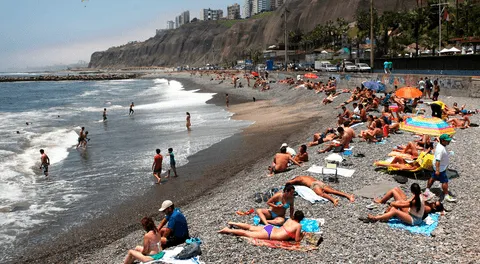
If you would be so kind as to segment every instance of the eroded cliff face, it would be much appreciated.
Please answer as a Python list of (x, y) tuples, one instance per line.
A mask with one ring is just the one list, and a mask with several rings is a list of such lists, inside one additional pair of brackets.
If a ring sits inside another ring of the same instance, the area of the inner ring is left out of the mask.
[[(288, 31), (298, 28), (305, 32), (313, 30), (317, 24), (322, 24), (330, 20), (334, 21), (340, 17), (352, 22), (358, 9), (369, 9), (370, 0), (290, 0), (273, 14), (260, 19), (250, 19), (239, 22), (230, 27), (216, 21), (202, 21), (184, 25), (178, 29), (165, 31), (158, 35), (143, 42), (128, 44), (121, 47), (111, 48), (105, 51), (92, 53), (89, 68), (114, 68), (155, 66), (204, 65), (206, 63), (220, 63), (224, 61), (230, 61), (243, 57), (244, 51), (249, 49), (264, 50), (268, 45), (283, 43), (284, 33), (284, 23), (282, 15), (286, 7), (288, 11)], [(375, 8), (381, 12), (389, 10), (403, 10), (410, 9), (416, 6), (416, 0), (375, 0)]]

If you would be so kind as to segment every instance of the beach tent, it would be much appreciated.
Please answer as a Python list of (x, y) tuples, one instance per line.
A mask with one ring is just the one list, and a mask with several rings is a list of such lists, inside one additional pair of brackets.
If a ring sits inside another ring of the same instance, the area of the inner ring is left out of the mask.
[(450, 49), (445, 48), (443, 49), (438, 53), (446, 53), (451, 52)]
[(455, 47), (453, 47), (449, 49), (449, 52), (453, 52), (456, 53), (461, 51)]

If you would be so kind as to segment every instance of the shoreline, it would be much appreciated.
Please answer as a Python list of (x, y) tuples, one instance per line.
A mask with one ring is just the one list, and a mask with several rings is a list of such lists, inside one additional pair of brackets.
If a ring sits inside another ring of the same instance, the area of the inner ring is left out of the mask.
[[(71, 238), (60, 237), (54, 241), (43, 243), (39, 245), (32, 245), (27, 243), (26, 247), (32, 248), (27, 256), (18, 258), (18, 262), (27, 263), (56, 263), (72, 261), (82, 254), (91, 253), (105, 245), (127, 236), (139, 228), (138, 222), (142, 215), (159, 216), (158, 208), (164, 199), (170, 199), (175, 200), (178, 206), (183, 206), (210, 194), (222, 183), (227, 181), (246, 166), (253, 163), (260, 157), (267, 154), (276, 143), (276, 138), (285, 138), (290, 133), (273, 133), (274, 137), (269, 137), (267, 132), (258, 129), (259, 124), (258, 121), (253, 125), (256, 129), (247, 133), (241, 132), (219, 142), (207, 149), (201, 151), (189, 157), (186, 165), (178, 168), (180, 177), (157, 188), (152, 187), (148, 192), (134, 197), (117, 208), (112, 209), (110, 214), (100, 217), (72, 230), (70, 234), (76, 238), (74, 243), (68, 242)], [(216, 93), (203, 85), (183, 79), (178, 79), (188, 91), (200, 88), (199, 92)], [(205, 103), (224, 105), (224, 99), (221, 94), (217, 94)], [(248, 101), (245, 97), (235, 96), (230, 108), (233, 108)], [(254, 147), (261, 143), (268, 147), (257, 153)], [(112, 225), (116, 227), (114, 233), (108, 232)], [(242, 156), (242, 160), (236, 160), (235, 155)], [(171, 185), (175, 188), (167, 189)], [(237, 119), (234, 113), (232, 118)], [(217, 153), (222, 153), (221, 157)]]

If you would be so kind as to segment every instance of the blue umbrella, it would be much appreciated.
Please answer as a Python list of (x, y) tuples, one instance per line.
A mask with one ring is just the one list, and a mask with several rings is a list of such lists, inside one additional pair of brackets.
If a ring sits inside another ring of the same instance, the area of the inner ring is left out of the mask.
[(374, 90), (376, 92), (384, 92), (386, 89), (385, 85), (382, 83), (378, 81), (367, 81), (362, 83), (367, 89)]

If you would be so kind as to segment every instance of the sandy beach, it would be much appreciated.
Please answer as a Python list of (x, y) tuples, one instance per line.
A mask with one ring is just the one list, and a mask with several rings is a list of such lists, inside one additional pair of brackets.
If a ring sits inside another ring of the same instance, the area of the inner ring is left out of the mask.
[[(335, 111), (333, 107), (344, 101), (348, 95), (342, 94), (332, 104), (325, 106), (320, 104), (324, 96), (305, 89), (295, 89), (283, 84), (272, 84), (272, 90), (262, 92), (248, 88), (234, 89), (229, 80), (219, 84), (208, 77), (190, 77), (187, 72), (169, 75), (158, 75), (149, 77), (165, 77), (195, 84), (203, 90), (218, 93), (211, 102), (221, 105), (225, 99), (224, 94), (229, 93), (231, 105), (229, 111), (235, 113), (234, 118), (256, 121), (241, 133), (204, 151), (211, 159), (215, 151), (221, 159), (201, 170), (201, 188), (193, 182), (173, 186), (183, 189), (180, 193), (191, 193), (186, 197), (180, 197), (171, 190), (172, 199), (187, 217), (191, 235), (200, 237), (203, 242), (201, 260), (210, 263), (378, 263), (386, 262), (431, 263), (474, 263), (480, 255), (480, 250), (476, 247), (480, 224), (475, 212), (476, 198), (480, 189), (478, 181), (479, 173), (474, 169), (479, 145), (477, 128), (459, 129), (449, 147), (455, 154), (451, 161), (451, 168), (458, 170), (461, 177), (451, 180), (450, 189), (457, 199), (457, 203), (446, 203), (448, 213), (440, 218), (440, 222), (432, 237), (428, 237), (390, 228), (385, 223), (367, 224), (360, 222), (357, 217), (381, 212), (386, 208), (382, 206), (370, 211), (364, 207), (373, 200), (357, 196), (354, 204), (341, 197), (339, 206), (334, 207), (332, 203), (317, 203), (313, 205), (297, 196), (295, 202), (296, 209), (302, 210), (308, 218), (325, 218), (325, 223), (322, 229), (324, 240), (317, 251), (305, 253), (253, 246), (238, 238), (216, 233), (230, 221), (252, 223), (252, 216), (237, 216), (234, 211), (267, 207), (264, 203), (255, 203), (253, 195), (282, 185), (293, 176), (310, 174), (305, 171), (312, 165), (323, 165), (326, 154), (316, 154), (318, 147), (309, 148), (310, 161), (285, 173), (267, 177), (267, 167), (283, 142), (287, 142), (294, 149), (311, 140), (313, 133), (335, 125)], [(86, 235), (84, 240), (78, 239), (79, 248), (65, 247), (58, 249), (58, 255), (50, 254), (38, 259), (27, 258), (21, 261), (49, 263), (69, 262), (74, 263), (122, 263), (128, 249), (140, 244), (143, 236), (139, 222), (142, 215), (154, 215), (157, 222), (161, 219), (157, 212), (162, 200), (146, 194), (136, 202), (124, 206), (126, 215), (120, 211), (109, 220), (100, 221), (118, 224), (119, 230), (114, 228), (96, 235)], [(331, 184), (334, 188), (349, 193), (382, 181), (395, 182), (391, 175), (375, 170), (372, 165), (375, 160), (384, 159), (394, 146), (413, 140), (411, 132), (390, 136), (385, 144), (371, 144), (354, 139), (354, 153), (364, 153), (364, 158), (348, 157), (355, 172), (352, 178), (340, 177), (339, 182)], [(460, 105), (466, 104), (469, 109), (477, 108), (478, 99), (470, 98), (440, 97), (449, 106), (455, 101)], [(411, 176), (406, 184), (397, 184), (409, 195), (409, 187), (416, 179)], [(198, 162), (191, 162), (187, 166), (192, 174)], [(426, 178), (417, 181), (423, 189), (426, 184)], [(479, 123), (478, 115), (472, 115), (472, 122)], [(144, 203), (146, 196), (155, 202)], [(256, 102), (249, 102), (251, 97), (256, 97)], [(365, 127), (354, 128), (357, 133)], [(440, 188), (437, 182), (433, 190)], [(317, 173), (311, 175), (321, 178)], [(228, 150), (221, 148), (227, 146)]]

